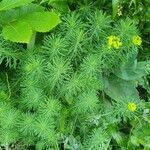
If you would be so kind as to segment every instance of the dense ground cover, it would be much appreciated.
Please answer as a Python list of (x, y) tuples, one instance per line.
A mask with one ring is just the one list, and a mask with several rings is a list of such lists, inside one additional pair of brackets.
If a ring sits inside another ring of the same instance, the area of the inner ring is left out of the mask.
[(148, 6), (149, 0), (112, 0), (114, 1), (100, 0), (95, 1), (89, 0), (56, 0), (1, 0), (0, 3), (0, 91), (0, 149), (9, 150), (108, 150), (150, 150), (150, 87), (149, 83), (150, 77), (150, 59), (149, 44), (150, 18), (149, 14), (150, 10)]

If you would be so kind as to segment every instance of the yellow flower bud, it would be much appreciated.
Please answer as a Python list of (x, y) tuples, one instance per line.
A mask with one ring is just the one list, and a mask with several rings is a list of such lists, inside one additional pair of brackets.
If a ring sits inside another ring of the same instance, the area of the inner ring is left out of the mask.
[(108, 37), (108, 47), (111, 48), (119, 49), (122, 45), (122, 42), (121, 42), (119, 37), (111, 35), (111, 36)]
[(140, 36), (134, 36), (132, 40), (133, 44), (139, 46), (142, 44), (142, 40)]
[(129, 102), (128, 105), (128, 110), (130, 110), (132, 112), (136, 111), (137, 106), (136, 105), (135, 103), (131, 102)]

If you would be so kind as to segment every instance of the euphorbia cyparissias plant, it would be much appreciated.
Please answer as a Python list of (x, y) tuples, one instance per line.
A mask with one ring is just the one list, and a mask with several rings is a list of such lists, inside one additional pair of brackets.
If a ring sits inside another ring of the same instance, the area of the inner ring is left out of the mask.
[[(66, 14), (62, 15), (62, 23), (54, 30), (46, 35), (43, 40), (43, 44), (35, 45), (33, 49), (24, 50), (22, 46), (18, 44), (16, 49), (16, 44), (6, 41), (1, 36), (0, 43), (0, 61), (10, 67), (9, 72), (5, 73), (5, 69), (0, 77), (0, 144), (7, 149), (14, 145), (19, 147), (21, 145), (23, 149), (30, 149), (31, 146), (38, 150), (43, 150), (52, 149), (56, 150), (63, 149), (90, 150), (101, 150), (114, 148), (119, 149), (132, 149), (140, 148), (140, 144), (147, 148), (149, 145), (149, 135), (142, 136), (147, 131), (149, 131), (147, 111), (148, 107), (144, 107), (145, 103), (140, 96), (137, 87), (142, 79), (148, 75), (150, 70), (149, 67), (150, 61), (138, 61), (137, 55), (143, 43), (136, 25), (134, 21), (129, 19), (123, 19), (114, 23), (110, 16), (99, 10), (91, 9), (84, 15), (83, 10), (79, 10)], [(41, 6), (39, 12), (31, 13), (34, 17), (43, 13), (47, 14), (47, 12), (41, 12)], [(39, 24), (32, 25), (39, 31), (44, 28)]]

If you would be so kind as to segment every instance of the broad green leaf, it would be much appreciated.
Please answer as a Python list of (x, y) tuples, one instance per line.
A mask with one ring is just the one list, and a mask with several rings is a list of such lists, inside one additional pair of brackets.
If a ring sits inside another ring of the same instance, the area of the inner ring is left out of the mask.
[(32, 4), (30, 4), (26, 6), (21, 7), (15, 10), (19, 11), (18, 12), (19, 17), (20, 16), (21, 17), (19, 18), (24, 17), (33, 13), (38, 12), (44, 12), (44, 7), (41, 6), (36, 4), (30, 3)]
[(150, 61), (144, 61), (142, 62), (138, 62), (137, 64), (129, 65), (130, 64), (122, 66), (121, 67), (121, 68), (115, 71), (114, 74), (120, 78), (126, 80), (135, 80), (144, 76), (148, 75), (150, 72)]
[(128, 97), (135, 99), (139, 99), (138, 91), (137, 91), (135, 86), (135, 82), (126, 81), (119, 78), (113, 75), (108, 78), (105, 77), (103, 80), (104, 82), (104, 89), (105, 93), (113, 99), (118, 100), (116, 99), (120, 99)]
[(9, 23), (12, 22), (17, 21), (19, 19), (31, 14), (35, 12), (42, 12), (44, 11), (44, 7), (40, 6), (36, 4), (32, 4), (32, 3), (26, 6), (20, 7), (16, 9), (13, 9), (5, 11), (0, 12), (0, 24), (4, 25)]
[(36, 12), (28, 16), (23, 19), (24, 21), (29, 23), (33, 30), (40, 32), (46, 32), (52, 29), (60, 23), (61, 21), (58, 15), (54, 12)]
[(35, 0), (2, 0), (0, 3), (0, 11), (7, 10), (17, 7), (23, 6), (30, 3), (34, 1)]
[(19, 21), (20, 22), (14, 22), (8, 25), (4, 26), (2, 33), (5, 39), (15, 42), (23, 43), (27, 43), (29, 42), (32, 35), (32, 30), (28, 23)]

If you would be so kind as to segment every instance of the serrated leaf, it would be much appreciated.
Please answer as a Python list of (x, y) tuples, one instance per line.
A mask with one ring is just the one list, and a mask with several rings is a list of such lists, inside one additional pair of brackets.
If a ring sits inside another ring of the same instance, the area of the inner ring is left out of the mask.
[(0, 3), (0, 11), (7, 10), (17, 7), (23, 6), (30, 3), (34, 1), (35, 0), (2, 0)]
[(32, 35), (32, 30), (28, 23), (19, 21), (20, 22), (14, 22), (8, 25), (4, 26), (3, 31), (2, 29), (2, 33), (5, 39), (15, 42), (23, 43), (27, 43), (29, 42)]
[(34, 30), (40, 32), (46, 32), (52, 29), (58, 25), (61, 21), (59, 16), (54, 12), (36, 12), (28, 16), (23, 19), (26, 23), (27, 21), (33, 29)]
[(16, 9), (13, 9), (5, 11), (0, 12), (0, 23), (4, 25), (4, 24), (8, 24), (9, 23), (17, 20), (31, 14), (35, 12), (42, 12), (44, 11), (44, 7), (40, 6), (36, 4), (32, 4), (32, 3), (26, 6), (21, 7)]

